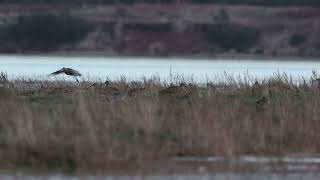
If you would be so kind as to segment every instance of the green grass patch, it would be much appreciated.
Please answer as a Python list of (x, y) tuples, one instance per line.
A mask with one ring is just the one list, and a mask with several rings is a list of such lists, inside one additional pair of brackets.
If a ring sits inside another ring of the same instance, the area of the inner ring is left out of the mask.
[(229, 101), (239, 101), (247, 105), (255, 105), (257, 100), (262, 97), (254, 96), (256, 95), (244, 94), (217, 94), (216, 96), (221, 99), (223, 99)]
[(176, 143), (180, 141), (179, 138), (176, 133), (173, 132), (169, 130), (164, 130), (162, 131), (158, 131), (153, 133), (152, 136), (155, 142), (160, 143), (158, 144), (165, 143), (169, 143), (167, 142), (171, 143), (169, 142), (174, 143)]
[(31, 102), (33, 104), (44, 104), (48, 105), (59, 104), (63, 103), (64, 104), (70, 104), (72, 103), (72, 99), (64, 96), (54, 96), (51, 95), (47, 96), (29, 96), (27, 97), (29, 102)]

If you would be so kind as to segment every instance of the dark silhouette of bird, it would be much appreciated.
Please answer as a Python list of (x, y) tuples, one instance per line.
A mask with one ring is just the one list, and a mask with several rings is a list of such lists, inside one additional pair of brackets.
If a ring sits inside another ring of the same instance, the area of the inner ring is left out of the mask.
[(87, 90), (91, 88), (95, 89), (93, 90), (98, 90), (99, 92), (107, 95), (116, 96), (120, 96), (121, 94), (121, 93), (120, 89), (116, 88), (117, 87), (112, 87), (110, 84), (110, 80), (109, 82), (108, 80), (103, 83), (96, 82), (92, 84), (86, 88)]
[(268, 100), (264, 95), (262, 98), (256, 101), (256, 104), (259, 105), (263, 105), (267, 103), (268, 101)]
[(256, 79), (253, 85), (252, 84), (251, 90), (250, 90), (252, 95), (261, 95), (263, 90), (263, 87)]
[(63, 68), (59, 70), (52, 73), (50, 74), (53, 75), (61, 74), (63, 73), (67, 75), (75, 77), (76, 81), (79, 82), (77, 78), (77, 76), (81, 76), (82, 74), (80, 72), (70, 68), (67, 68), (63, 67)]
[(110, 86), (110, 81), (106, 80), (108, 81), (105, 81), (104, 86), (105, 84), (104, 91), (108, 94), (109, 94), (113, 96), (120, 96), (121, 94), (121, 93), (120, 89), (119, 89), (115, 87)]

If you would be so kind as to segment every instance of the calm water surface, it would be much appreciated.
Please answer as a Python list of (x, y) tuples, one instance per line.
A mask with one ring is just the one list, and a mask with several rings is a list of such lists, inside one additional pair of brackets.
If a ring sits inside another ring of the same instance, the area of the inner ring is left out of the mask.
[(91, 175), (63, 175), (59, 174), (45, 175), (30, 175), (21, 173), (16, 175), (0, 175), (0, 178), (6, 180), (317, 180), (320, 178), (319, 174), (315, 173), (294, 173), (290, 174), (282, 173), (272, 173), (268, 174), (264, 173), (250, 173), (252, 174), (245, 173), (241, 174), (231, 173), (226, 173), (204, 174), (160, 174), (138, 175), (111, 175), (107, 176)]
[(64, 172), (58, 172), (46, 171), (44, 172), (24, 169), (8, 170), (0, 170), (0, 179), (13, 180), (43, 180), (47, 179), (52, 180), (133, 180), (190, 180), (316, 180), (320, 179), (320, 156), (297, 155), (281, 157), (251, 156), (244, 155), (237, 158), (228, 158), (220, 156), (200, 157), (176, 157), (167, 160), (157, 165), (153, 164), (150, 164), (153, 168), (144, 167), (143, 169), (122, 169), (95, 171), (84, 171), (68, 173)]
[[(191, 78), (196, 81), (205, 81), (208, 79), (215, 80), (223, 78), (225, 72), (229, 75), (238, 76), (249, 75), (253, 77), (266, 78), (279, 73), (281, 74), (285, 73), (295, 78), (309, 78), (312, 74), (313, 70), (320, 70), (320, 61), (315, 60), (311, 61), (293, 59), (281, 60), (263, 60), (245, 59), (239, 60), (217, 59), (193, 59), (171, 58), (126, 58), (110, 57), (106, 58), (102, 57), (83, 57), (39, 56), (28, 56), (0, 55), (0, 71), (6, 72), (11, 77), (28, 77), (50, 79), (49, 74), (54, 71), (63, 67), (70, 67), (78, 70), (83, 74), (85, 79), (89, 77), (94, 79), (98, 77), (103, 79), (107, 78), (112, 79), (119, 79), (120, 76), (124, 76), (130, 80), (137, 80), (143, 77), (150, 77), (155, 75), (159, 77), (163, 80), (167, 80), (174, 76), (183, 76), (189, 79)], [(57, 77), (66, 77), (62, 75)]]

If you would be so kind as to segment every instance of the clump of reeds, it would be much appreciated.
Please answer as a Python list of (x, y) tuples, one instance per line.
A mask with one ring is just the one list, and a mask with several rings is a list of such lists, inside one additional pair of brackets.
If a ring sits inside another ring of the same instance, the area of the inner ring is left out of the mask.
[[(135, 162), (142, 163), (147, 160), (179, 155), (221, 155), (234, 156), (242, 154), (270, 154), (305, 153), (320, 153), (320, 147), (320, 123), (319, 119), (320, 111), (320, 98), (318, 85), (306, 80), (296, 82), (285, 76), (256, 81), (252, 79), (241, 81), (230, 79), (225, 82), (209, 82), (205, 84), (199, 84), (177, 81), (186, 85), (181, 94), (159, 94), (160, 91), (168, 87), (168, 83), (163, 83), (157, 79), (128, 82), (124, 80), (112, 82), (107, 86), (102, 82), (87, 82), (73, 83), (66, 81), (41, 81), (29, 79), (9, 80), (4, 76), (0, 78), (2, 84), (0, 98), (0, 164), (4, 165), (61, 166), (76, 167), (113, 165), (118, 163)], [(144, 88), (141, 92), (129, 97), (127, 92), (134, 88)], [(113, 87), (119, 89), (120, 94), (115, 95), (108, 91), (108, 87)]]

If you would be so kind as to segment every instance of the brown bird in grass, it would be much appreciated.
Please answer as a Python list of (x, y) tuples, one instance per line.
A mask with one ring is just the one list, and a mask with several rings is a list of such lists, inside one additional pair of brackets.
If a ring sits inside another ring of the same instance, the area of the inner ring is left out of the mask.
[(187, 88), (188, 88), (186, 84), (184, 83), (182, 83), (178, 86), (171, 86), (167, 88), (160, 91), (159, 92), (160, 95), (177, 95), (181, 94), (179, 95), (184, 94), (184, 96), (187, 92)]
[(75, 77), (76, 81), (79, 82), (77, 78), (77, 76), (81, 76), (82, 74), (80, 72), (70, 68), (67, 68), (63, 67), (63, 68), (55, 72), (51, 73), (51, 75), (55, 75), (63, 73), (67, 75)]
[(103, 83), (98, 83), (96, 82), (91, 85), (88, 87), (86, 88), (89, 89), (93, 87), (99, 89), (97, 90), (101, 90), (107, 93), (107, 94), (116, 95), (120, 95), (121, 93), (120, 89), (119, 89), (115, 87), (110, 86), (110, 82), (108, 80)]
[(147, 88), (143, 87), (139, 87), (141, 88), (133, 88), (128, 91), (128, 96), (131, 97), (135, 97), (139, 94), (142, 94), (145, 90)]
[(105, 81), (104, 86), (105, 84), (105, 91), (109, 94), (114, 95), (112, 96), (117, 96), (121, 95), (121, 92), (118, 88), (110, 86), (110, 81), (106, 80), (108, 81)]

